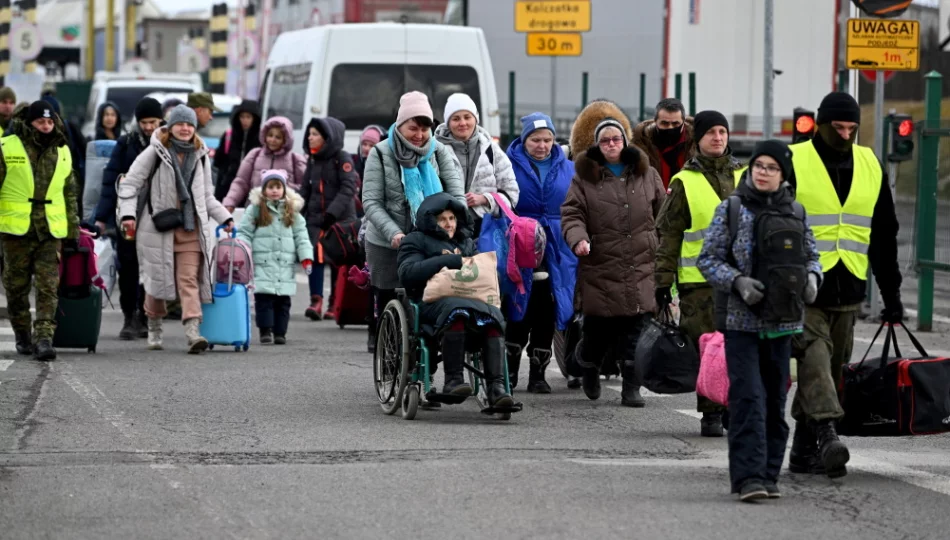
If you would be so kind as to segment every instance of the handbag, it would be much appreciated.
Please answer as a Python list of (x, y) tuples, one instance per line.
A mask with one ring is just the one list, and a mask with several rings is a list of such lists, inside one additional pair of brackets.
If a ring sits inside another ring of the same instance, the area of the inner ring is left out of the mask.
[(647, 322), (636, 347), (635, 356), (635, 371), (644, 386), (651, 391), (660, 394), (673, 394), (694, 392), (699, 371), (700, 359), (692, 341), (685, 332), (672, 322), (672, 314), (668, 308), (662, 311), (658, 317), (652, 318)]
[(498, 275), (496, 269), (497, 261), (495, 252), (489, 253), (480, 253), (472, 257), (462, 257), (462, 268), (456, 270), (443, 268), (428, 281), (423, 293), (423, 302), (429, 303), (445, 298), (460, 298), (480, 301), (491, 306), (501, 307)]
[[(148, 195), (147, 202), (148, 210), (155, 228), (159, 232), (167, 232), (178, 228), (184, 226), (183, 212), (178, 208), (169, 208), (154, 214), (152, 203), (151, 183), (152, 177), (150, 175), (148, 185)], [(197, 163), (195, 167), (192, 171), (188, 185), (190, 186), (194, 179), (197, 168)], [(204, 157), (202, 157), (202, 164), (204, 164)]]

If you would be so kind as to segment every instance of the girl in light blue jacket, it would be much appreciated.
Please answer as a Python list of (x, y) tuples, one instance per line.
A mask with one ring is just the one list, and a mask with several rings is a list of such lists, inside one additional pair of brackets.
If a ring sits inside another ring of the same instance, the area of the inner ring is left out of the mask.
[(303, 198), (287, 185), (288, 174), (283, 170), (265, 170), (262, 174), (262, 186), (252, 190), (249, 195), (249, 204), (238, 230), (238, 238), (251, 245), (254, 266), (255, 301), (256, 319), (262, 345), (272, 343), (280, 345), (286, 344), (286, 334), (289, 323), (291, 300), (296, 291), (295, 263), (299, 260), (308, 276), (312, 270), (314, 248), (310, 240), (305, 221), (300, 212), (304, 204)]

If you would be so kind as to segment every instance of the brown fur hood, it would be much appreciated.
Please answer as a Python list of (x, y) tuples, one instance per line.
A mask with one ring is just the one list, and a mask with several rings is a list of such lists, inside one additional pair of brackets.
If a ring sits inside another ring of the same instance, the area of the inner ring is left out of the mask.
[[(655, 120), (650, 119), (640, 123), (634, 127), (632, 143), (644, 149), (650, 158), (651, 164), (658, 169), (660, 165), (659, 161), (660, 157), (659, 150), (655, 145), (652, 139), (656, 126)], [(686, 145), (686, 159), (687, 161), (695, 155), (695, 144), (693, 141), (693, 135), (694, 129), (692, 117), (686, 117), (685, 122), (685, 128), (687, 140)]]
[[(593, 183), (601, 180), (606, 161), (599, 147), (592, 145), (589, 149), (576, 156), (574, 160), (575, 172), (580, 179)], [(632, 167), (636, 176), (642, 176), (647, 173), (650, 166), (649, 160), (645, 152), (637, 146), (629, 145), (621, 151), (621, 162), (628, 167)]]
[(634, 140), (630, 120), (616, 103), (605, 99), (599, 99), (591, 102), (581, 111), (575, 120), (571, 131), (570, 148), (572, 156), (577, 156), (594, 145), (594, 131), (598, 125), (607, 118), (612, 118), (620, 122), (624, 129), (628, 141)]

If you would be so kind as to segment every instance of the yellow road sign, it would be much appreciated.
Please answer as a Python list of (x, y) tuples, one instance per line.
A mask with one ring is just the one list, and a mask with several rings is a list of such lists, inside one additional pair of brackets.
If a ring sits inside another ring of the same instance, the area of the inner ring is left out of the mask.
[(915, 71), (919, 69), (919, 49), (920, 33), (919, 22), (914, 20), (856, 19), (849, 19), (847, 38), (847, 65), (849, 69)]
[(582, 35), (579, 33), (528, 33), (526, 36), (526, 48), (528, 56), (580, 56), (582, 53)]
[(591, 0), (539, 0), (535, 1), (519, 0), (515, 2), (515, 32), (586, 32), (591, 30)]

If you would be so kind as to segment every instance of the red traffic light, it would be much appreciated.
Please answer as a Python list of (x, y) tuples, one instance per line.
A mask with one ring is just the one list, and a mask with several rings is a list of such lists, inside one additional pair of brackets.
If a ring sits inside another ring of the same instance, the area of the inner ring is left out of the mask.
[(795, 129), (797, 133), (805, 134), (806, 133), (813, 133), (815, 126), (815, 120), (811, 116), (803, 115), (798, 118), (795, 123)]
[(907, 137), (913, 133), (914, 126), (913, 121), (908, 119), (901, 121), (898, 127), (898, 134), (902, 137)]

